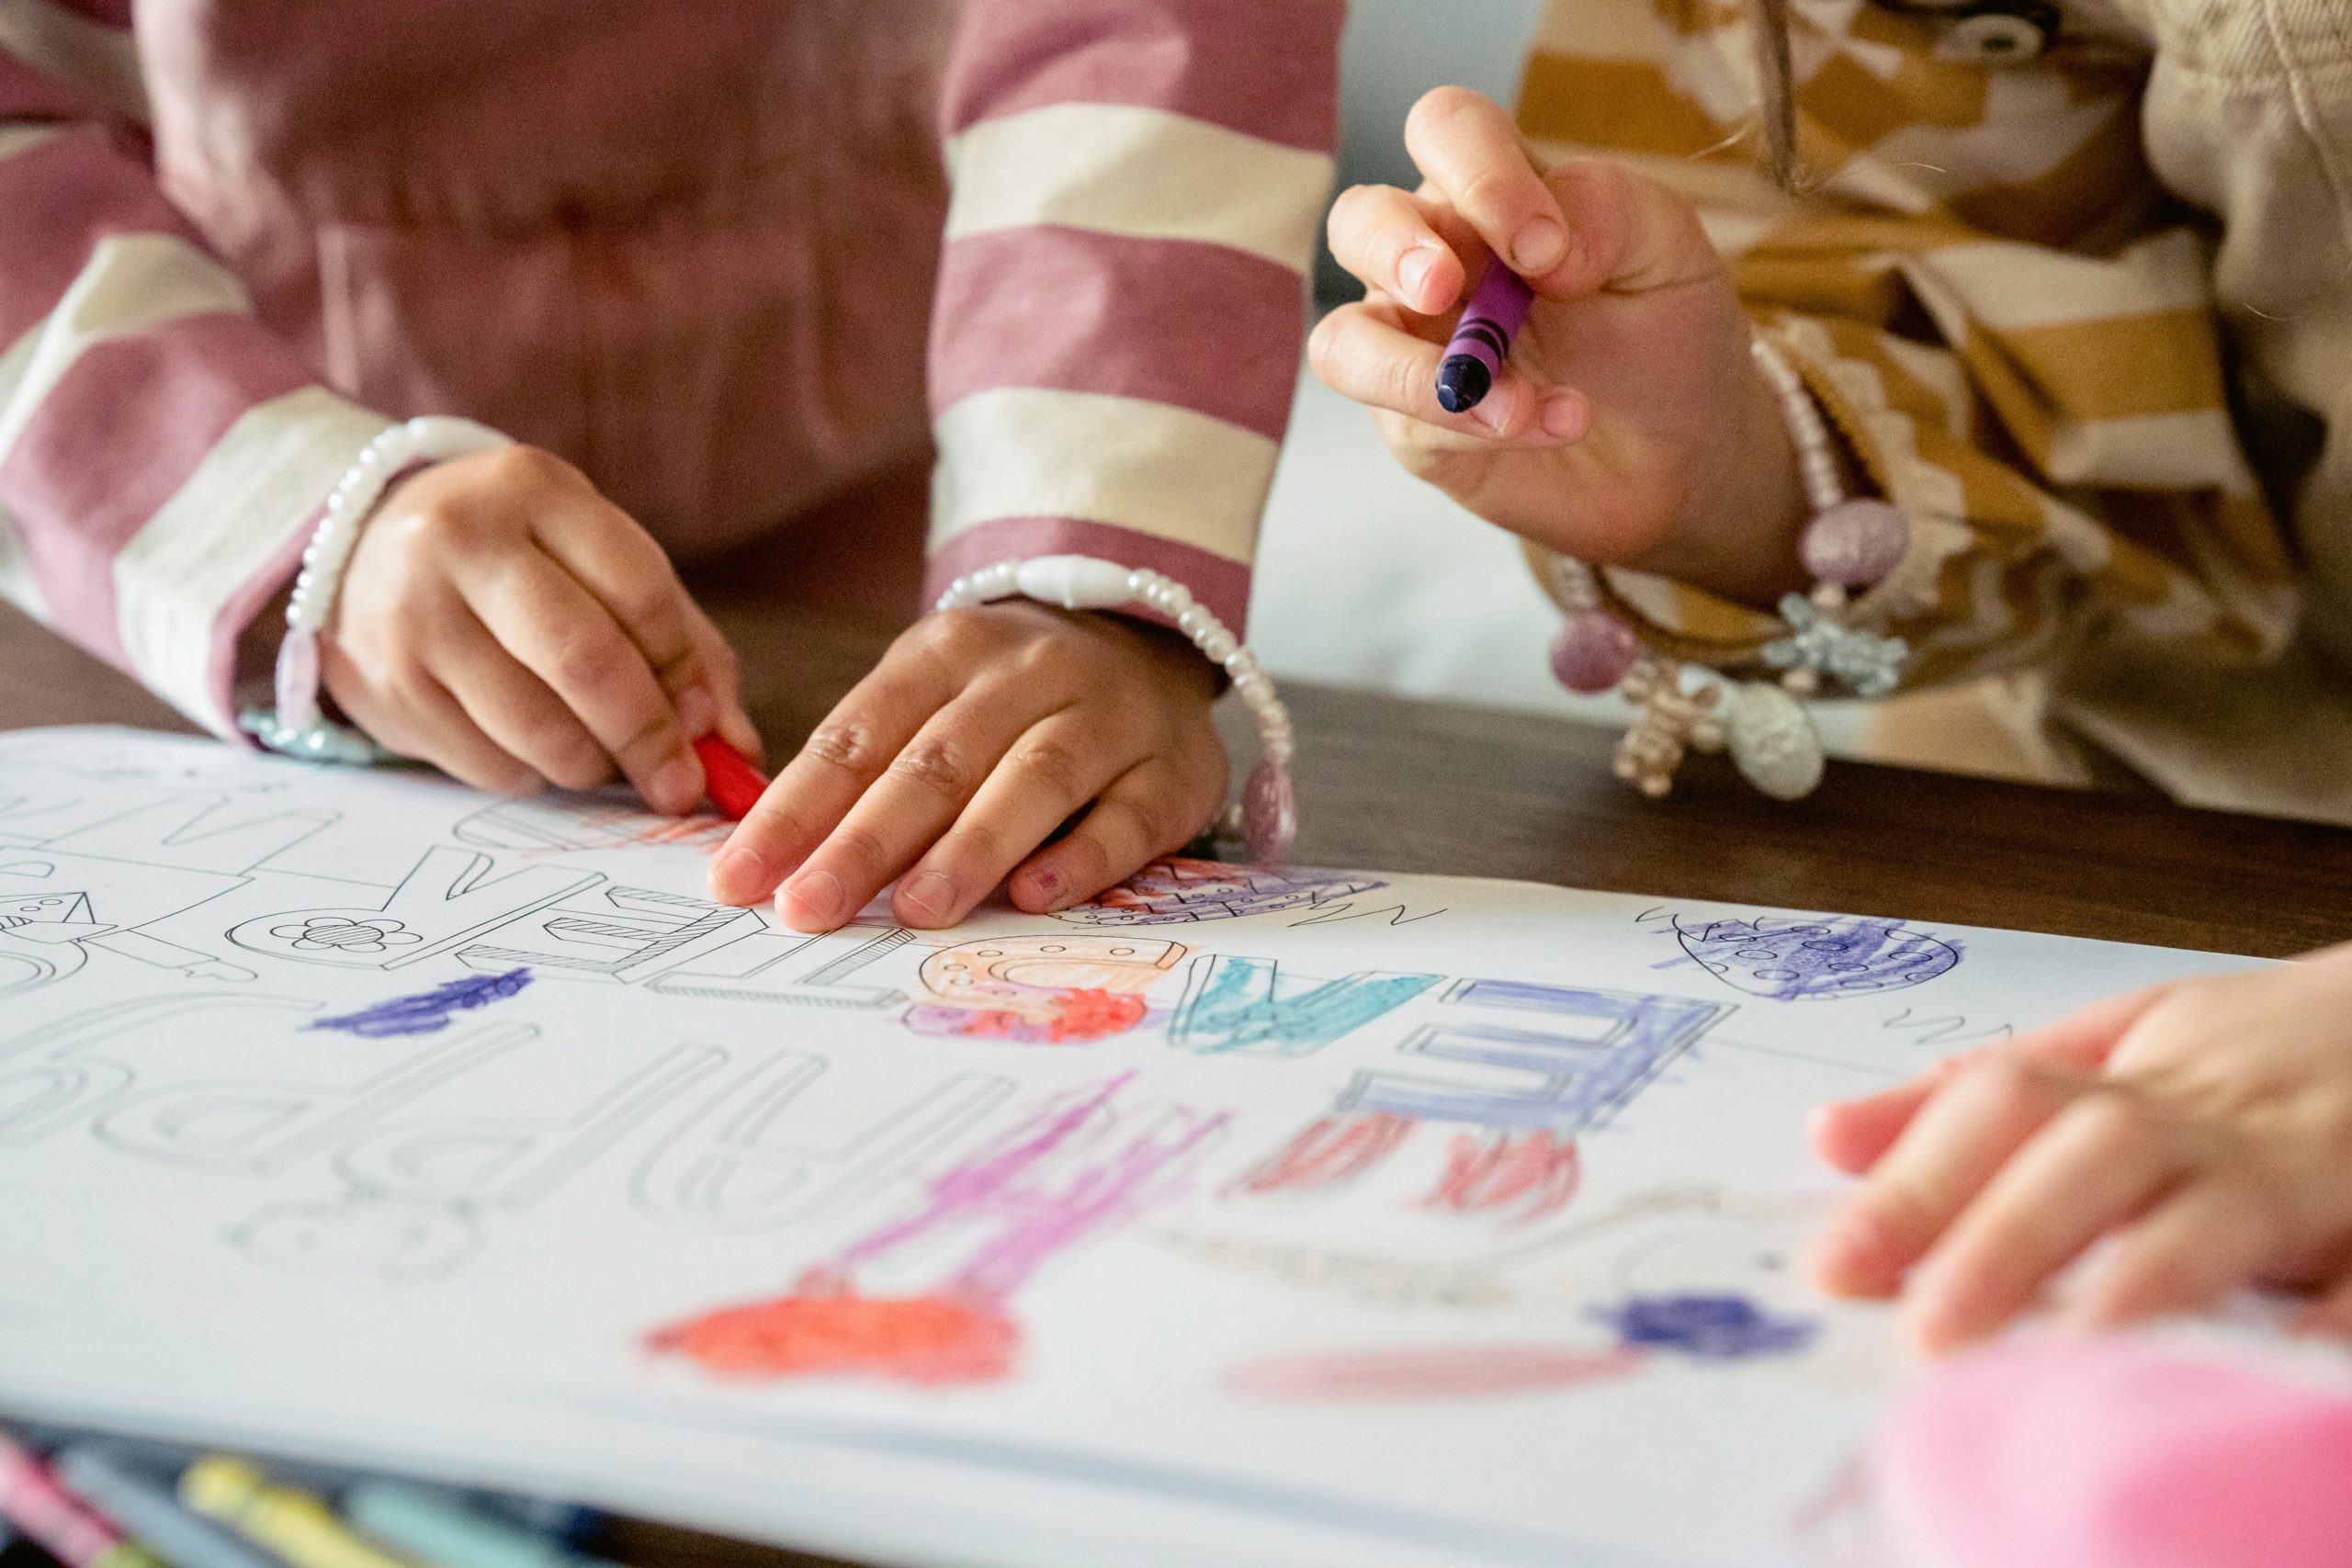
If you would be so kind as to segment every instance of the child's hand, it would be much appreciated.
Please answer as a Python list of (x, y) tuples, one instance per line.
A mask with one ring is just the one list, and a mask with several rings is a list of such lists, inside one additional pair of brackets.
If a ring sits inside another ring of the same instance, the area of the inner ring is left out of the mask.
[[(1216, 669), (1176, 634), (1117, 618), (1015, 602), (933, 615), (915, 624), (814, 732), (722, 850), (711, 871), (713, 897), (746, 904), (775, 893), (778, 916), (796, 931), (822, 931), (844, 923), (895, 877), (894, 917), (904, 926), (925, 929), (952, 925), (1018, 866), (1011, 892), (1016, 906), (1030, 912), (1054, 911), (1088, 897), (1188, 840), (1211, 821), (1225, 798), (1227, 762), (1209, 714), (1217, 692)], [(1031, 853), (1090, 801), (1084, 818), (1058, 843)]]
[(683, 814), (701, 799), (704, 780), (690, 740), (715, 726), (737, 747), (756, 752), (758, 737), (740, 705), (733, 653), (684, 590), (661, 547), (568, 464), (537, 448), (514, 446), (427, 467), (389, 491), (347, 566), (322, 659), (322, 682), (339, 705), (383, 746), (433, 763), (479, 789), (526, 794), (548, 782), (579, 790), (608, 781), (617, 767), (655, 810)]
[[(1755, 604), (1804, 585), (1794, 543), (1806, 512), (1796, 457), (1775, 395), (1750, 361), (1750, 328), (1723, 263), (1683, 198), (1605, 160), (1577, 159), (1540, 174), (1510, 117), (1490, 99), (1451, 86), (1423, 96), (1407, 122), (1407, 146), (1427, 179), (1418, 193), (1368, 186), (1343, 192), (1329, 215), (1329, 236), (1336, 258), (1368, 287), (1365, 301), (1331, 311), (1309, 340), (1316, 373), (1334, 389), (1374, 407), (1385, 440), (1407, 468), (1491, 522), (1572, 556), (1661, 571)], [(1536, 303), (1493, 390), (1468, 413), (1446, 414), (1433, 392), (1439, 364), (1465, 292), (1498, 253), (1534, 288)]]
[(2352, 945), (2283, 967), (2188, 981), (2103, 1003), (2021, 1039), (1947, 1063), (1908, 1086), (1818, 1112), (1814, 1141), (1829, 1162), (1869, 1178), (1821, 1237), (1813, 1258), (1817, 1282), (1841, 1295), (1904, 1295), (1906, 1327), (1923, 1349), (1945, 1350), (1995, 1332), (2026, 1306), (2042, 1284), (2104, 1235), (2117, 1237), (2072, 1315), (2086, 1327), (2210, 1306), (2236, 1287), (2257, 1284), (2324, 1290), (2309, 1325), (2352, 1337)]

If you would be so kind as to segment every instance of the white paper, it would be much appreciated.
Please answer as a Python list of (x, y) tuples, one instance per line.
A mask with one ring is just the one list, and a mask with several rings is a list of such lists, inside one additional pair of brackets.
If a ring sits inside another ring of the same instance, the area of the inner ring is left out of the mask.
[(514, 1486), (876, 1561), (947, 1564), (1768, 1563), (1817, 1557), (1844, 1473), (1900, 1371), (1883, 1311), (1814, 1299), (1792, 1257), (1838, 1184), (1805, 1151), (1803, 1113), (2115, 991), (2247, 960), (1983, 930), (1823, 917), (1462, 879), (1179, 865), (1125, 905), (1036, 919), (1000, 909), (947, 934), (902, 931), (880, 913), (818, 940), (700, 897), (717, 822), (667, 823), (603, 798), (496, 803), (424, 775), (330, 771), (119, 729), (0, 735), (0, 1408)]

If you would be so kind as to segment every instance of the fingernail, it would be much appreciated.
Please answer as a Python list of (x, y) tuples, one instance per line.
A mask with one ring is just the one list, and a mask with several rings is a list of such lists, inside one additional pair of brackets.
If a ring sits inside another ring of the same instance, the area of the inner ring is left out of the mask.
[(755, 852), (745, 848), (729, 847), (711, 863), (709, 885), (717, 900), (727, 903), (747, 903), (764, 897), (775, 883), (766, 861)]
[(908, 908), (927, 922), (940, 923), (953, 909), (956, 893), (953, 881), (944, 874), (933, 869), (920, 872), (902, 885), (898, 897)]
[(709, 732), (716, 725), (718, 715), (717, 704), (701, 685), (694, 685), (687, 688), (677, 699), (677, 705), (682, 723), (690, 737), (698, 738)]
[(1427, 245), (1418, 245), (1407, 252), (1398, 264), (1397, 277), (1401, 292), (1407, 302), (1419, 310), (1425, 287), (1436, 263), (1436, 254)]
[(1040, 908), (1040, 912), (1057, 912), (1067, 886), (1067, 879), (1059, 872), (1049, 866), (1040, 866), (1030, 872), (1024, 879), (1033, 899)]
[(1584, 400), (1573, 395), (1559, 395), (1545, 400), (1542, 411), (1542, 425), (1546, 434), (1564, 440), (1575, 439), (1584, 433), (1587, 419)]
[(797, 913), (797, 920), (792, 911), (781, 910), (788, 920), (804, 929), (812, 923), (829, 928), (838, 923), (844, 892), (839, 879), (828, 871), (820, 870), (805, 870), (785, 885), (778, 896), (780, 905), (790, 904)]
[(1506, 434), (1514, 406), (1514, 397), (1498, 387), (1469, 411), (1469, 419), (1488, 434), (1499, 437)]
[(1567, 235), (1564, 227), (1555, 220), (1541, 217), (1522, 226), (1512, 238), (1511, 248), (1513, 268), (1523, 276), (1537, 276), (1550, 271), (1565, 259), (1567, 249)]
[(664, 763), (655, 773), (649, 785), (648, 800), (656, 809), (667, 813), (683, 812), (691, 808), (701, 795), (703, 783), (698, 763), (690, 758), (680, 757)]

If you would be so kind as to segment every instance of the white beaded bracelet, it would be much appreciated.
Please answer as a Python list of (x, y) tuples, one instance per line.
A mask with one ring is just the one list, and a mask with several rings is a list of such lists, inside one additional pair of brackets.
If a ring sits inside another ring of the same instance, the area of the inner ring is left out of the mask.
[(1857, 696), (1880, 696), (1894, 687), (1908, 650), (1902, 638), (1878, 636), (1851, 623), (1846, 613), (1849, 589), (1877, 581), (1898, 565), (1909, 540), (1908, 519), (1885, 501), (1846, 497), (1833, 436), (1809, 388), (1781, 352), (1760, 335), (1751, 342), (1753, 360), (1781, 404), (1811, 516), (1799, 541), (1802, 562), (1816, 581), (1811, 594), (1784, 594), (1778, 607), (1790, 633), (1745, 655), (1782, 672), (1777, 681), (1689, 684), (1678, 660), (1645, 649), (1634, 631), (1607, 607), (1593, 569), (1567, 558), (1555, 558), (1552, 581), (1567, 615), (1550, 649), (1551, 670), (1564, 687), (1589, 694), (1616, 688), (1641, 711), (1616, 751), (1615, 773), (1647, 795), (1664, 795), (1685, 752), (1728, 747), (1743, 776), (1769, 795), (1792, 800), (1810, 793), (1823, 775), (1824, 752), (1818, 733), (1800, 700), (1816, 694), (1825, 676), (1841, 679)]
[(1238, 819), (1229, 812), (1225, 824), (1238, 834), (1253, 861), (1268, 865), (1286, 863), (1296, 835), (1295, 793), (1290, 765), (1297, 750), (1290, 715), (1252, 652), (1181, 583), (1159, 572), (1075, 554), (1001, 561), (951, 581), (933, 607), (938, 611), (966, 608), (1009, 597), (1024, 597), (1069, 610), (1111, 610), (1139, 604), (1171, 620), (1204, 655), (1225, 669), (1234, 690), (1254, 715), (1263, 754), (1245, 785)]
[(319, 638), (332, 613), (341, 578), (368, 517), (394, 479), (412, 464), (470, 456), (511, 445), (511, 438), (488, 426), (460, 418), (424, 415), (387, 428), (371, 440), (335, 485), (302, 556), (287, 610), (287, 633), (275, 661), (275, 711), (243, 715), (242, 726), (267, 749), (315, 761), (379, 761), (387, 754), (357, 730), (325, 720), (321, 713)]

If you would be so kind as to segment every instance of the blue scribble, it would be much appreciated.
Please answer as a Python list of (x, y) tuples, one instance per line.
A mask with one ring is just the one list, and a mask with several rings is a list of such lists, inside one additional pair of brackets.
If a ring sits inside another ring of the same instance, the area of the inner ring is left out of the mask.
[(308, 1027), (313, 1030), (334, 1030), (367, 1038), (382, 1038), (431, 1033), (448, 1027), (453, 1013), (480, 1007), (515, 995), (532, 981), (528, 968), (519, 967), (502, 974), (477, 976), (446, 983), (428, 992), (390, 1000), (348, 1014), (314, 1020)]
[(1952, 969), (1962, 958), (1959, 943), (1906, 927), (1899, 920), (1880, 918), (1785, 916), (1676, 924), (1677, 934), (1687, 955), (1724, 983), (1747, 993), (1779, 1001), (1826, 1000), (1920, 985)]
[(1799, 1352), (1809, 1347), (1820, 1330), (1817, 1319), (1769, 1313), (1741, 1296), (1724, 1294), (1677, 1294), (1632, 1297), (1622, 1305), (1595, 1314), (1613, 1327), (1627, 1347), (1672, 1351), (1703, 1359), (1728, 1360)]
[(1330, 980), (1283, 974), (1274, 961), (1215, 954), (1195, 962), (1186, 995), (1170, 1022), (1169, 1043), (1202, 1055), (1241, 1052), (1295, 1057), (1307, 1055), (1399, 1007), (1438, 982), (1440, 975), (1363, 972)]

